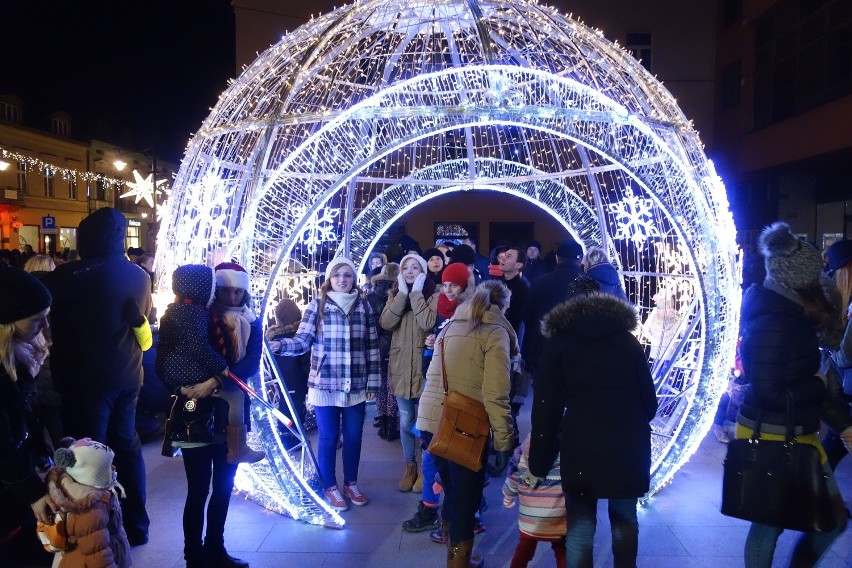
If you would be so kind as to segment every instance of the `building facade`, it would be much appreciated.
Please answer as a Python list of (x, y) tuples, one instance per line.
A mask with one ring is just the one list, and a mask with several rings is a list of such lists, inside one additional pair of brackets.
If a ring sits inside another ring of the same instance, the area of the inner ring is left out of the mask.
[(153, 183), (152, 166), (156, 166), (158, 186), (170, 183), (176, 170), (176, 165), (155, 161), (143, 153), (130, 151), (102, 141), (84, 141), (73, 138), (72, 118), (60, 111), (49, 116), (44, 129), (33, 127), (24, 119), (24, 102), (12, 94), (0, 95), (0, 226), (3, 249), (25, 249), (29, 244), (35, 252), (52, 253), (76, 249), (77, 229), (81, 220), (94, 210), (108, 206), (115, 207), (122, 211), (127, 219), (127, 245), (153, 251), (155, 246), (156, 212), (153, 203), (145, 200), (149, 182)]
[(777, 219), (788, 221), (796, 232), (824, 248), (837, 239), (852, 236), (850, 203), (852, 171), (852, 3), (847, 0), (719, 0), (716, 69), (716, 113), (712, 156), (727, 186), (742, 246), (747, 254), (752, 252), (761, 227)]

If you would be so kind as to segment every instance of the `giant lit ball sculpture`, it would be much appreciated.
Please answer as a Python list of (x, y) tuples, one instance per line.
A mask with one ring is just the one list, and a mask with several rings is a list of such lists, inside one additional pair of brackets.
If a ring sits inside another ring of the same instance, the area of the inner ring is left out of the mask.
[[(666, 483), (697, 446), (710, 425), (717, 399), (726, 384), (738, 329), (739, 267), (734, 227), (723, 185), (703, 152), (699, 138), (670, 93), (630, 55), (595, 31), (552, 9), (524, 0), (485, 2), (474, 0), (362, 0), (310, 21), (267, 50), (229, 86), (190, 143), (163, 214), (158, 265), (164, 275), (184, 263), (231, 257), (251, 269), (253, 296), (268, 320), (276, 302), (286, 295), (304, 306), (317, 291), (318, 275), (334, 255), (346, 252), (361, 263), (390, 223), (425, 200), (456, 191), (499, 191), (530, 201), (560, 221), (585, 246), (600, 245), (610, 252), (644, 324), (639, 336), (647, 344), (660, 404), (653, 428), (652, 493)], [(307, 520), (339, 526), (343, 522), (312, 502), (316, 496), (304, 490), (310, 470), (295, 470), (292, 457), (281, 447), (279, 432), (265, 412), (254, 412), (270, 462), (265, 468), (243, 469), (247, 482), (267, 505), (302, 519), (306, 504), (317, 508)], [(281, 388), (267, 362), (254, 387), (268, 397)]]

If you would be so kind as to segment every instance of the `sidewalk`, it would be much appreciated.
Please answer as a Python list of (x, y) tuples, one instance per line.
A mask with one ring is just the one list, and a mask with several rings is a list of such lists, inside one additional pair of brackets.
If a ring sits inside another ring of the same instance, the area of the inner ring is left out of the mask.
[[(359, 486), (371, 502), (365, 507), (352, 507), (342, 514), (347, 523), (343, 531), (313, 526), (268, 511), (238, 495), (233, 497), (225, 537), (229, 552), (250, 562), (253, 568), (296, 566), (300, 568), (339, 568), (402, 566), (428, 568), (445, 566), (446, 548), (428, 541), (428, 532), (412, 534), (403, 532), (400, 524), (416, 511), (419, 495), (397, 491), (397, 484), (404, 471), (399, 443), (380, 440), (371, 424), (375, 408), (370, 405), (365, 423)], [(640, 509), (639, 568), (698, 568), (743, 567), (742, 550), (749, 524), (719, 514), (722, 466), (725, 449), (710, 432), (689, 462), (676, 474), (672, 482)], [(141, 568), (183, 568), (181, 515), (185, 496), (185, 479), (181, 459), (159, 456), (160, 444), (155, 442), (144, 447), (148, 478), (148, 510), (152, 519), (149, 544), (133, 549), (134, 565)], [(493, 479), (485, 491), (489, 507), (483, 518), (488, 531), (476, 537), (476, 551), (484, 556), (487, 568), (507, 568), (517, 542), (517, 509), (503, 509), (500, 493), (501, 479)], [(595, 566), (605, 568), (613, 566), (605, 501), (600, 509), (595, 548)], [(847, 529), (819, 566), (823, 568), (852, 568), (852, 529)], [(852, 457), (840, 463), (838, 480), (848, 503), (852, 503)], [(797, 533), (786, 531), (779, 540), (775, 566), (785, 566)], [(541, 545), (531, 567), (555, 566), (550, 548)], [(521, 421), (522, 432), (529, 433), (529, 408)]]

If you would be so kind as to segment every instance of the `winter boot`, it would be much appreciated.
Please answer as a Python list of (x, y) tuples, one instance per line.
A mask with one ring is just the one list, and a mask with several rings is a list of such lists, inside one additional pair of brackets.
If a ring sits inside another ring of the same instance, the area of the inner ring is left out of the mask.
[(457, 544), (449, 543), (447, 557), (447, 568), (483, 568), (484, 564), (483, 560), (480, 556), (472, 557), (472, 552), (474, 541), (475, 540), (471, 539)]
[(447, 544), (449, 539), (449, 525), (447, 521), (442, 521), (439, 529), (434, 531), (430, 532), (429, 537), (432, 542), (439, 544)]
[(394, 441), (400, 438), (399, 426), (399, 421), (398, 417), (388, 417), (386, 425), (386, 436), (383, 438), (388, 441)]
[(405, 532), (420, 532), (432, 529), (437, 529), (440, 522), (439, 513), (439, 508), (426, 506), (423, 501), (420, 500), (417, 511), (412, 518), (403, 522), (402, 527)]
[(417, 466), (416, 462), (406, 462), (405, 467), (405, 473), (399, 483), (398, 488), (400, 492), (410, 492), (412, 489), (417, 477)]
[(247, 429), (245, 425), (236, 426), (232, 425), (227, 425), (227, 461), (229, 464), (246, 463), (255, 463), (265, 458), (265, 452), (254, 450), (246, 444)]

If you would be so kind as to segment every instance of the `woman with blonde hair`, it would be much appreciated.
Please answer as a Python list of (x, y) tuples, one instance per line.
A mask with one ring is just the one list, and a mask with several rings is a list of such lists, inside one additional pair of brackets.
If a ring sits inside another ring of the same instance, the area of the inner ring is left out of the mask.
[[(427, 438), (435, 433), (441, 414), (443, 398), (443, 371), (450, 389), (484, 402), (493, 433), (493, 446), (499, 452), (498, 462), (502, 461), (504, 466), (513, 447), (513, 433), (509, 402), (510, 370), (511, 357), (517, 353), (517, 339), (513, 328), (504, 315), (511, 294), (505, 284), (497, 280), (489, 280), (479, 285), (471, 298), (458, 306), (451, 321), (443, 329), (436, 340), (434, 354), (427, 372), (426, 383), (420, 402), (417, 427)], [(463, 567), (479, 565), (479, 558), (471, 559), (474, 539), (475, 514), (481, 503), (485, 471), (486, 455), (482, 455), (482, 468), (476, 472), (442, 458), (435, 457), (445, 493), (442, 523), (449, 533), (447, 567)]]
[(55, 262), (49, 256), (40, 254), (34, 256), (27, 260), (23, 268), (27, 272), (31, 273), (40, 272), (52, 272), (55, 268)]
[(0, 269), (0, 462), (4, 463), (0, 471), (0, 565), (13, 566), (20, 562), (34, 561), (40, 547), (29, 546), (38, 542), (34, 537), (36, 520), (52, 525), (54, 513), (58, 510), (33, 466), (50, 455), (40, 431), (41, 427), (30, 404), (35, 392), (35, 379), (49, 351), (42, 333), (48, 326), (47, 316), (50, 310), (51, 296), (46, 288), (37, 278), (18, 268)]
[[(330, 261), (317, 297), (306, 308), (295, 336), (278, 338), (270, 343), (273, 353), (284, 356), (297, 356), (311, 350), (311, 366), (308, 381), (308, 403), (314, 406), (319, 434), (317, 458), (325, 498), (330, 507), (338, 511), (346, 511), (349, 506), (344, 496), (354, 505), (362, 506), (368, 503), (357, 484), (366, 401), (373, 399), (380, 386), (381, 372), (376, 316), (356, 285), (357, 266), (349, 259), (340, 255)], [(342, 491), (338, 485), (336, 474), (336, 448), (343, 418), (343, 451), (344, 484)]]

